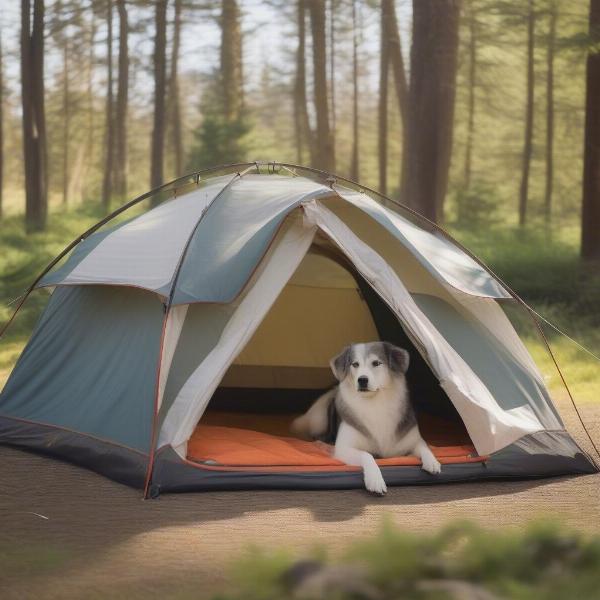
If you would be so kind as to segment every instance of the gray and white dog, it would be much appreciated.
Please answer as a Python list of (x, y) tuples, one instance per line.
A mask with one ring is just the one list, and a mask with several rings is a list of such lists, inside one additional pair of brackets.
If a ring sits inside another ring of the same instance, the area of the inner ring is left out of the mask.
[(362, 467), (366, 489), (377, 494), (384, 494), (387, 490), (385, 482), (375, 457), (382, 458), (406, 455), (415, 455), (421, 459), (423, 469), (432, 474), (440, 473), (441, 466), (421, 436), (409, 395), (405, 376), (409, 363), (409, 352), (386, 342), (373, 342), (351, 345), (330, 361), (330, 366), (339, 384), (321, 396), (305, 414), (295, 419), (291, 430), (298, 435), (314, 439), (321, 439), (331, 430), (333, 414), (337, 413), (339, 424), (335, 438), (334, 457), (349, 465)]

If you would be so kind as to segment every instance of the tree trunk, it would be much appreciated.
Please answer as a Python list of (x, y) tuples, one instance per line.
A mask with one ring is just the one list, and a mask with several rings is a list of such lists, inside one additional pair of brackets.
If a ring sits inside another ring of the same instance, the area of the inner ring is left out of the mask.
[(378, 118), (378, 150), (379, 172), (379, 192), (386, 196), (387, 193), (387, 176), (388, 120), (388, 89), (389, 67), (389, 42), (388, 35), (389, 8), (394, 0), (383, 0), (381, 5), (380, 16), (380, 62), (379, 85)]
[(551, 217), (553, 188), (554, 166), (554, 70), (554, 60), (556, 36), (557, 4), (553, 1), (550, 8), (547, 56), (546, 106), (546, 165), (545, 182), (544, 205), (544, 212), (546, 224), (550, 225)]
[(127, 163), (128, 159), (127, 144), (127, 123), (129, 72), (128, 33), (128, 18), (125, 0), (117, 0), (117, 9), (119, 17), (119, 40), (118, 73), (115, 126), (115, 139), (114, 193), (122, 199), (127, 195)]
[(68, 44), (68, 39), (65, 34), (63, 49), (63, 148), (62, 183), (63, 184), (62, 197), (63, 204), (67, 206), (69, 199), (69, 154), (70, 132), (70, 100), (68, 55), (69, 51)]
[(404, 180), (402, 186), (402, 201), (434, 221), (442, 220), (445, 195), (447, 190), (452, 144), (460, 5), (459, 0), (413, 0), (413, 28), (407, 127), (407, 146), (403, 163)]
[[(165, 134), (165, 95), (166, 73), (166, 20), (167, 0), (157, 0), (156, 5), (155, 30), (155, 44), (153, 61), (154, 65), (154, 113), (151, 156), (151, 178), (150, 187), (153, 189), (163, 184), (164, 142)], [(153, 196), (153, 204), (157, 204), (161, 199), (157, 196)]]
[(182, 4), (182, 0), (175, 0), (174, 7), (173, 41), (172, 43), (171, 64), (168, 89), (169, 91), (169, 97), (168, 101), (171, 141), (173, 151), (175, 176), (178, 177), (182, 175), (183, 167), (183, 149), (180, 100), (179, 87), (178, 66), (180, 49), (181, 29), (182, 22), (181, 18)]
[[(94, 87), (93, 83), (95, 58), (94, 54), (95, 32), (96, 28), (94, 11), (92, 11), (90, 19), (90, 27), (89, 46), (87, 72), (87, 109), (88, 113), (87, 124), (88, 127), (86, 149), (86, 158), (85, 173), (90, 172), (93, 168), (95, 156), (94, 149), (95, 132), (94, 103)], [(83, 193), (86, 193), (84, 189)]]
[(296, 146), (296, 154), (298, 163), (303, 165), (303, 149), (308, 148), (311, 165), (315, 166), (315, 150), (309, 118), (306, 85), (306, 0), (298, 0), (297, 7), (298, 45), (296, 55), (296, 70), (294, 90), (294, 103)]
[(391, 1), (387, 10), (389, 17), (387, 24), (390, 60), (393, 74), (396, 94), (402, 127), (402, 165), (400, 179), (400, 190), (406, 180), (405, 170), (407, 165), (405, 158), (407, 156), (408, 132), (408, 87), (402, 52), (401, 39), (399, 33), (399, 26), (395, 6), (395, 2)]
[(108, 213), (112, 194), (114, 154), (114, 116), (113, 83), (113, 10), (112, 0), (107, 0), (107, 85), (105, 119), (104, 150), (104, 167), (102, 191), (102, 204)]
[(525, 127), (521, 174), (521, 180), (519, 196), (519, 226), (525, 225), (527, 218), (527, 212), (529, 177), (532, 151), (533, 135), (534, 103), (534, 49), (535, 17), (533, 0), (528, 0), (527, 35), (527, 84), (525, 115)]
[(582, 259), (600, 261), (600, 52), (599, 48), (600, 40), (600, 0), (590, 0), (589, 28), (592, 46), (587, 57), (586, 74), (586, 108), (584, 142), (584, 157), (583, 180), (582, 218), (581, 250)]
[(331, 126), (332, 145), (335, 147), (336, 121), (335, 88), (335, 16), (336, 0), (329, 0), (329, 42), (330, 76), (330, 104)]
[(3, 216), (3, 201), (4, 179), (4, 100), (4, 89), (3, 66), (3, 59), (2, 44), (1, 31), (0, 34), (0, 221)]
[(469, 62), (467, 86), (468, 90), (467, 113), (467, 129), (464, 170), (464, 182), (463, 184), (465, 191), (469, 190), (471, 181), (472, 165), (472, 157), (475, 121), (475, 100), (477, 56), (476, 19), (475, 8), (475, 3), (471, 0), (468, 11), (469, 47), (468, 45)]
[(359, 118), (358, 95), (358, 30), (357, 7), (357, 0), (353, 0), (352, 5), (353, 48), (353, 133), (352, 150), (350, 170), (350, 179), (357, 181), (360, 179), (359, 149)]
[(243, 102), (242, 51), (242, 40), (240, 26), (240, 13), (237, 0), (222, 0), (221, 27), (222, 31), (221, 46), (221, 68), (223, 103), (223, 111), (226, 121), (232, 122), (240, 118), (242, 112)]
[(329, 122), (328, 109), (326, 65), (325, 6), (325, 0), (309, 0), (313, 46), (314, 100), (317, 126), (315, 145), (315, 166), (320, 169), (331, 172), (335, 171), (335, 153), (332, 135)]
[(21, 0), (21, 57), (22, 113), (26, 203), (25, 222), (27, 232), (44, 230), (47, 220), (47, 160), (44, 91), (44, 15), (45, 9), (43, 0), (33, 0), (33, 23), (31, 19), (31, 0)]

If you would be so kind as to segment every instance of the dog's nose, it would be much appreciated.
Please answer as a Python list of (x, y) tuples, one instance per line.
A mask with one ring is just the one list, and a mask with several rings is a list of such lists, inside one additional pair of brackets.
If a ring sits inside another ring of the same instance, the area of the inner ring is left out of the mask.
[(358, 383), (360, 388), (367, 388), (368, 386), (368, 377), (364, 376), (362, 376), (358, 378)]

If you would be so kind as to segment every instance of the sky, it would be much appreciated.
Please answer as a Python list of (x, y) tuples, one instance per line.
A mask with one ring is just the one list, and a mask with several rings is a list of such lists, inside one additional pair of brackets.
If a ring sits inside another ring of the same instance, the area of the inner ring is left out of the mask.
[[(269, 1), (253, 0), (240, 0), (244, 38), (244, 68), (246, 84), (249, 89), (259, 85), (262, 68), (265, 64), (279, 71), (293, 72), (293, 53), (297, 43), (294, 21), (294, 3), (283, 4), (283, 8), (276, 8)], [(202, 10), (184, 16), (180, 64), (181, 72), (208, 74), (218, 67), (220, 33), (216, 17), (219, 12)], [(131, 8), (129, 12), (131, 25), (143, 27), (143, 31), (130, 36), (130, 52), (143, 58), (144, 68), (137, 73), (135, 81), (136, 91), (141, 98), (150, 97), (152, 88), (150, 67), (154, 41), (152, 26), (152, 8)], [(0, 0), (0, 27), (5, 56), (4, 71), (9, 86), (17, 92), (19, 86), (19, 61), (18, 56), (20, 21), (20, 0)], [(360, 47), (360, 56), (366, 64), (366, 74), (361, 84), (375, 90), (378, 82), (377, 61), (379, 38), (379, 23), (377, 11), (370, 7), (371, 3), (359, 0), (357, 4), (360, 18), (363, 24), (363, 35)], [(411, 0), (396, 0), (398, 14), (405, 55), (409, 47), (410, 34)], [(46, 56), (46, 77), (49, 81), (61, 68), (61, 56), (48, 41)], [(99, 30), (96, 37), (96, 55), (102, 59), (106, 51), (104, 43), (106, 32), (104, 23), (99, 23)], [(336, 54), (340, 61), (349, 48), (344, 48), (343, 37), (349, 42), (349, 35), (337, 32), (341, 42)], [(101, 85), (104, 74), (101, 69), (97, 69), (97, 84)], [(47, 14), (52, 10), (53, 0), (47, 0)], [(114, 29), (117, 34), (117, 18), (115, 14)]]

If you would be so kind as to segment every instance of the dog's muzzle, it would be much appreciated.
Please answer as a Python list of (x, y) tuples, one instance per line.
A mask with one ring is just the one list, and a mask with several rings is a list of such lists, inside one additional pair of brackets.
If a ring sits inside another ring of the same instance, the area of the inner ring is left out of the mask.
[(361, 392), (366, 392), (370, 391), (369, 388), (369, 382), (368, 377), (359, 377), (357, 381), (358, 385), (358, 391)]

